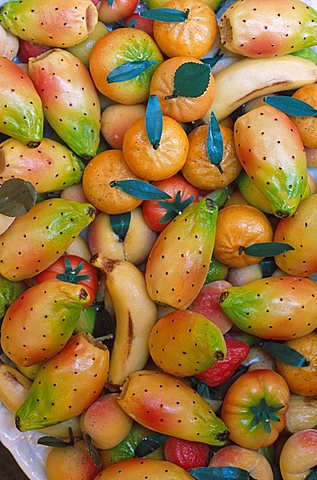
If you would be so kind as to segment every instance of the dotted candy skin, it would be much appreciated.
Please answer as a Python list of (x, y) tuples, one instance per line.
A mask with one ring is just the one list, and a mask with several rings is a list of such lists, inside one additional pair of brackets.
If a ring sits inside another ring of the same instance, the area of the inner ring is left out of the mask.
[(227, 439), (228, 432), (223, 422), (218, 418), (204, 399), (194, 390), (175, 377), (156, 371), (143, 370), (135, 372), (128, 376), (123, 386), (118, 402), (125, 412), (140, 424), (155, 431), (187, 440), (196, 441), (213, 445), (223, 445)]
[(135, 458), (131, 459), (120, 461), (107, 467), (97, 475), (96, 480), (122, 480), (122, 478), (126, 478), (136, 480), (192, 480), (193, 477), (180, 467), (172, 463), (165, 461), (145, 458), (143, 459)]
[(93, 221), (96, 213), (95, 209), (92, 205), (61, 198), (53, 198), (38, 203), (26, 214), (17, 218), (1, 237), (0, 246), (0, 274), (6, 278), (15, 281), (33, 277), (44, 270), (62, 255), (67, 248), (83, 229)]
[(96, 400), (102, 391), (106, 382), (109, 366), (109, 351), (105, 346), (96, 342), (89, 334), (79, 333), (70, 339), (63, 349), (56, 355), (47, 361), (40, 369), (32, 385), (27, 398), (16, 414), (16, 424), (18, 429), (23, 431), (41, 428), (55, 424), (81, 414), (83, 410)]
[(317, 284), (309, 279), (288, 276), (284, 277), (271, 277), (254, 281), (240, 287), (232, 287), (222, 293), (220, 300), (220, 306), (235, 325), (245, 332), (252, 334), (265, 339), (278, 340), (288, 340), (310, 334), (317, 326)]

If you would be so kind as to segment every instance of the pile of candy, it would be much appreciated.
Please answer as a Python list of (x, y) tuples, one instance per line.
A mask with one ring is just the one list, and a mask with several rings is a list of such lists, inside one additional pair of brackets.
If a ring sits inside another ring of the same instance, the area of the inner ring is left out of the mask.
[(16, 430), (40, 432), (38, 450), (50, 447), (45, 466), (46, 480), (178, 480), (249, 479), (316, 480), (317, 474), (317, 285), (313, 278), (317, 270), (317, 186), (310, 169), (317, 167), (317, 55), (317, 11), (299, 0), (146, 0), (143, 6), (135, 0), (13, 0), (0, 6), (0, 304), (2, 361), (0, 365), (0, 402), (13, 414)]

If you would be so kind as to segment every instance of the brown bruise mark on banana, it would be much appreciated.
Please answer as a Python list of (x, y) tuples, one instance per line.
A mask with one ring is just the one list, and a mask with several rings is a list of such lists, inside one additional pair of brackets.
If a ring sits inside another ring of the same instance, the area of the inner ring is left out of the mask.
[[(255, 92), (263, 92), (263, 86), (260, 87), (249, 92), (244, 96), (235, 101), (233, 105), (237, 103), (237, 102), (241, 102), (244, 103), (249, 100), (249, 99), (251, 95), (253, 99), (255, 97), (253, 96)], [(265, 86), (265, 88), (268, 88), (279, 85), (286, 85), (290, 83), (292, 83), (291, 82), (287, 80), (285, 80), (276, 82), (273, 81)]]

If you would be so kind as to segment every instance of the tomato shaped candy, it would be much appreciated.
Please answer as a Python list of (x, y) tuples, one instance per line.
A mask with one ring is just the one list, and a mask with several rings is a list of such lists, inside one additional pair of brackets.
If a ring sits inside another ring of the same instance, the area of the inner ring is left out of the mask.
[(102, 0), (98, 6), (98, 15), (99, 21), (106, 23), (113, 23), (122, 20), (133, 13), (137, 5), (138, 0)]
[(162, 201), (160, 200), (148, 200), (143, 202), (143, 215), (149, 227), (156, 232), (160, 232), (178, 215), (188, 206), (192, 203), (198, 202), (199, 198), (199, 191), (179, 175), (175, 175), (163, 181), (152, 182), (153, 185), (170, 195), (171, 199)]
[(71, 283), (81, 284), (89, 293), (91, 300), (87, 307), (92, 303), (96, 295), (98, 284), (98, 278), (95, 267), (80, 257), (73, 255), (65, 255), (61, 257), (54, 263), (40, 274), (37, 278), (37, 283), (45, 282), (51, 280), (59, 280)]
[(147, 18), (141, 17), (139, 13), (133, 13), (133, 14), (124, 19), (125, 26), (130, 28), (132, 27), (140, 29), (144, 31), (153, 37), (153, 32), (154, 20), (149, 19)]
[(228, 390), (223, 403), (221, 417), (230, 432), (230, 439), (239, 446), (253, 450), (266, 447), (274, 443), (280, 433), (285, 427), (286, 422), (285, 415), (288, 409), (288, 405), (290, 397), (290, 392), (287, 384), (283, 377), (272, 370), (266, 369), (258, 369), (244, 374), (235, 381)]

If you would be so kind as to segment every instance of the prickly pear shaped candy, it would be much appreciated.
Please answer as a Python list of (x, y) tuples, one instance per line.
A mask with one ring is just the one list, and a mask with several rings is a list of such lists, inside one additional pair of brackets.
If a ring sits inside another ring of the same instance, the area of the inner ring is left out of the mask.
[(13, 282), (2, 277), (0, 277), (0, 318), (2, 318), (5, 313), (7, 307), (11, 305), (15, 299), (19, 297), (20, 294), (24, 291), (26, 287), (24, 286), (22, 282)]
[(70, 339), (63, 349), (56, 355), (43, 364), (33, 383), (25, 401), (16, 413), (16, 425), (19, 430), (23, 431), (41, 428), (55, 424), (81, 414), (88, 406), (96, 400), (102, 391), (106, 382), (109, 363), (109, 350), (99, 342), (95, 342), (92, 336), (86, 333), (78, 333)]
[(71, 47), (85, 40), (93, 30), (97, 23), (98, 19), (98, 13), (96, 8), (91, 0), (69, 0), (66, 2), (63, 0), (22, 0), (18, 1), (10, 1), (1, 6), (0, 11), (0, 24), (21, 39), (55, 47)]
[(32, 183), (38, 193), (50, 192), (58, 190), (62, 190), (69, 186), (80, 182), (84, 166), (81, 160), (70, 150), (65, 146), (55, 141), (44, 138), (37, 148), (30, 149), (15, 139), (11, 138), (0, 144), (0, 184), (12, 178), (21, 178)]
[(0, 132), (15, 138), (24, 144), (30, 147), (37, 147), (42, 140), (43, 132), (43, 122), (44, 118), (41, 100), (32, 82), (26, 73), (14, 63), (0, 56)]
[(38, 203), (26, 214), (17, 218), (11, 225), (0, 237), (0, 274), (7, 279), (16, 281), (32, 277), (43, 271), (61, 256), (77, 235), (87, 226), (91, 223), (95, 216), (95, 208), (89, 204), (61, 198), (53, 198)]
[(123, 410), (135, 420), (145, 427), (158, 432), (187, 440), (196, 441), (213, 445), (223, 445), (228, 438), (229, 433), (225, 425), (215, 414), (207, 402), (194, 390), (175, 377), (156, 371), (143, 370), (135, 372), (128, 376), (124, 384), (118, 401)]
[(115, 480), (120, 480), (124, 478), (136, 480), (141, 480), (145, 479), (152, 480), (191, 480), (194, 478), (186, 472), (186, 470), (171, 462), (153, 459), (135, 458), (124, 460), (108, 466), (100, 472), (96, 479), (101, 480), (106, 480), (110, 479)]
[(237, 0), (222, 16), (219, 23), (221, 40), (227, 49), (235, 53), (248, 57), (259, 58), (279, 56), (294, 52), (317, 44), (317, 31), (316, 27), (317, 17), (317, 12), (300, 0), (267, 0), (260, 2), (256, 0)]
[(202, 287), (206, 278), (214, 246), (216, 223), (218, 212), (217, 206), (212, 200), (205, 198), (199, 202), (191, 205), (184, 210), (182, 214), (173, 220), (162, 232), (156, 241), (149, 255), (146, 270), (146, 283), (150, 297), (156, 302), (169, 305), (179, 309), (186, 309), (195, 299)]
[(220, 329), (212, 322), (201, 314), (187, 310), (177, 310), (162, 317), (154, 326), (151, 331), (148, 342), (151, 356), (155, 363), (164, 371), (173, 375), (183, 377), (197, 374), (205, 370), (214, 364), (219, 360), (223, 360), (226, 355), (226, 345)]
[(317, 326), (317, 283), (305, 278), (287, 276), (283, 277), (273, 277), (257, 280), (244, 285), (230, 288), (223, 292), (220, 301), (220, 306), (237, 327), (243, 331), (262, 338), (276, 340), (286, 340), (306, 335), (312, 332)]
[(100, 118), (100, 104), (95, 87), (87, 69), (79, 59), (66, 50), (58, 49), (52, 49), (37, 57), (30, 59), (29, 64), (29, 74), (43, 102), (45, 117), (56, 132), (75, 153), (84, 158), (90, 158), (96, 155), (99, 144)]
[(80, 285), (56, 280), (37, 284), (28, 289), (14, 301), (8, 309), (4, 317), (1, 329), (1, 346), (6, 355), (17, 365), (28, 366), (44, 362), (60, 351), (65, 345), (71, 336), (76, 326), (81, 311), (89, 302), (90, 298), (88, 292)]
[(255, 185), (270, 203), (276, 217), (286, 217), (293, 214), (304, 195), (307, 184), (307, 161), (303, 144), (297, 128), (287, 115), (268, 105), (263, 105), (249, 112), (238, 119), (235, 124), (234, 137), (237, 154), (243, 167)]
[(290, 275), (305, 277), (309, 276), (317, 271), (317, 249), (316, 245), (317, 231), (317, 218), (316, 214), (317, 208), (317, 193), (301, 201), (296, 211), (292, 216), (286, 219), (281, 219), (275, 231), (274, 241), (288, 243), (294, 247), (293, 251), (286, 252), (276, 257), (276, 263), (278, 267)]

